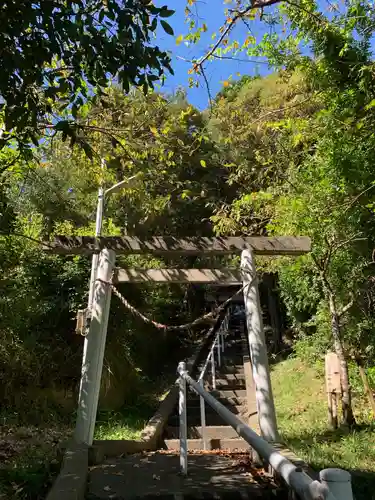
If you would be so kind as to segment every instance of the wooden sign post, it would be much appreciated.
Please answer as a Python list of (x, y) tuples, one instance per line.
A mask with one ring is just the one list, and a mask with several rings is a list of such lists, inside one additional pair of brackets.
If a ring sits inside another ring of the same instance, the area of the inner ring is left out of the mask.
[(341, 388), (340, 365), (338, 357), (336, 353), (332, 352), (327, 352), (325, 359), (325, 368), (326, 388), (328, 404), (328, 418), (330, 426), (334, 429), (337, 429), (338, 425), (338, 401), (341, 394)]

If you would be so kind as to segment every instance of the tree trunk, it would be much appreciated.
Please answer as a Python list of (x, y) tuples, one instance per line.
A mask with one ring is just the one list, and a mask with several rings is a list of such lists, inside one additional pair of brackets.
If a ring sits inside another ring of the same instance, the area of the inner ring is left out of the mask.
[(329, 299), (329, 305), (331, 317), (331, 327), (335, 351), (339, 359), (341, 372), (342, 402), (343, 424), (350, 426), (354, 425), (355, 421), (352, 408), (351, 395), (351, 391), (349, 381), (348, 367), (341, 339), (340, 324), (340, 318), (336, 306), (332, 291), (328, 291)]

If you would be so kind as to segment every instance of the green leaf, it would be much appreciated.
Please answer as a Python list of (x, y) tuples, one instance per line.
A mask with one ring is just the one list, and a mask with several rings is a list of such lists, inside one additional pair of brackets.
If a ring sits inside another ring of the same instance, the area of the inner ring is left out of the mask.
[(157, 18), (155, 17), (152, 21), (150, 28), (150, 30), (154, 32), (156, 30), (157, 26)]
[(202, 159), (201, 158), (200, 163), (203, 168), (206, 168), (207, 166), (206, 161)]
[(368, 110), (374, 107), (375, 107), (375, 99), (372, 99), (369, 104), (368, 103), (365, 107), (365, 110)]
[(173, 36), (174, 34), (174, 32), (172, 28), (166, 21), (162, 20), (160, 21), (163, 28), (166, 33)]
[[(87, 96), (88, 90), (83, 90), (86, 84), (99, 93), (105, 90), (116, 74), (123, 83), (125, 92), (134, 87), (142, 87), (146, 93), (150, 85), (148, 78), (157, 74), (160, 78), (170, 70), (171, 56), (159, 47), (150, 35), (157, 29), (158, 19), (171, 17), (175, 12), (166, 6), (159, 8), (151, 6), (149, 1), (130, 2), (125, 9), (120, 7), (121, 2), (112, 1), (86, 2), (79, 0), (57, 2), (58, 8), (54, 13), (54, 2), (24, 2), (22, 13), (23, 23), (19, 22), (20, 13), (15, 6), (17, 2), (3, 2), (0, 20), (0, 33), (7, 33), (10, 25), (9, 37), (0, 39), (0, 46), (7, 44), (7, 51), (0, 51), (0, 61), (4, 69), (0, 83), (0, 92), (4, 123), (9, 131), (17, 127), (17, 135), (26, 143), (33, 141), (33, 130), (38, 137), (40, 122), (45, 123), (47, 114), (54, 113), (63, 96), (68, 108), (76, 115), (80, 104), (73, 108), (78, 95)], [(173, 29), (165, 21), (162, 28), (169, 34), (173, 34)], [(90, 15), (86, 15), (83, 6), (90, 3)], [(146, 75), (146, 80), (140, 82), (141, 75)], [(24, 33), (27, 26), (27, 37)], [(77, 52), (74, 47), (81, 48)]]
[(69, 124), (67, 120), (64, 120), (57, 122), (54, 127), (56, 131), (65, 131), (69, 128)]
[(159, 13), (159, 16), (165, 18), (171, 17), (175, 12), (174, 10), (167, 9), (165, 5), (164, 7), (162, 7)]

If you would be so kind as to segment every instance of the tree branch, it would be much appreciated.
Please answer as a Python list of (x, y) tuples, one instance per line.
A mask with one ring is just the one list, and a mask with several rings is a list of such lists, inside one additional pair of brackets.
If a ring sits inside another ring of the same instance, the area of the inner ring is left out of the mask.
[(346, 209), (345, 208), (344, 214), (357, 202), (359, 198), (367, 192), (374, 188), (375, 188), (375, 183), (373, 184), (361, 192), (356, 196), (355, 197), (350, 203)]
[(203, 67), (201, 65), (200, 70), (202, 75), (205, 83), (208, 95), (209, 101), (210, 112), (210, 116), (212, 115), (213, 107), (213, 102), (208, 80)]
[(354, 299), (352, 296), (352, 299), (344, 306), (342, 308), (337, 314), (339, 319), (354, 305)]
[(234, 61), (251, 63), (256, 64), (261, 64), (268, 65), (270, 64), (266, 61), (259, 61), (251, 59), (241, 58), (234, 57), (230, 56), (219, 56), (215, 54), (212, 54), (212, 57), (222, 60), (230, 60)]
[(345, 240), (340, 241), (334, 245), (333, 243), (332, 248), (332, 253), (345, 246), (350, 243), (357, 241), (366, 241), (368, 238), (363, 237), (361, 238), (356, 235), (354, 235), (349, 238)]
[(232, 18), (223, 25), (223, 27), (226, 26), (223, 30), (221, 35), (213, 46), (201, 59), (197, 61), (196, 66), (200, 67), (211, 57), (231, 31), (234, 27), (237, 21), (245, 16), (249, 12), (253, 9), (262, 8), (273, 5), (280, 2), (282, 0), (267, 0), (263, 1), (255, 1), (251, 3), (248, 7), (236, 13), (233, 18)]

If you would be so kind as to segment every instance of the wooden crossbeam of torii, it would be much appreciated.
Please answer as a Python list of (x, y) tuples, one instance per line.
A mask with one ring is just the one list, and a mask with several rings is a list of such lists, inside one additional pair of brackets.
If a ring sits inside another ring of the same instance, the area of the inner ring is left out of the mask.
[[(148, 281), (170, 283), (210, 283), (232, 285), (243, 284), (244, 303), (247, 317), (250, 353), (253, 361), (253, 375), (256, 387), (259, 422), (262, 434), (268, 441), (278, 441), (278, 435), (262, 320), (262, 315), (253, 254), (273, 256), (281, 255), (296, 256), (307, 253), (312, 249), (309, 237), (282, 236), (278, 237), (243, 237), (213, 238), (197, 237), (187, 238), (161, 237), (141, 238), (125, 236), (121, 237), (79, 237), (59, 236), (53, 241), (45, 242), (44, 247), (45, 252), (67, 255), (81, 255), (100, 254), (92, 258), (99, 261), (94, 268), (93, 281), (95, 287), (92, 304), (90, 304), (90, 322), (83, 351), (82, 370), (75, 436), (76, 441), (91, 446), (93, 441), (105, 347), (112, 287), (108, 285), (109, 281), (118, 282), (141, 282)], [(187, 255), (220, 255), (241, 254), (241, 268), (237, 270), (225, 269), (115, 269), (116, 254)]]
[(263, 255), (288, 255), (295, 256), (307, 253), (311, 250), (311, 243), (310, 238), (301, 236), (297, 237), (291, 236), (265, 237), (261, 236), (216, 238), (202, 237), (179, 238), (171, 237), (160, 237), (142, 238), (125, 236), (121, 237), (101, 237), (97, 238), (86, 236), (56, 236), (55, 240), (44, 243), (44, 250), (49, 253), (68, 254), (88, 254), (97, 253), (104, 248), (114, 251), (118, 254), (151, 254), (158, 255), (172, 253), (182, 255), (197, 255), (240, 254), (243, 249), (251, 249), (254, 254)]
[(196, 268), (188, 269), (160, 268), (162, 269), (115, 269), (112, 283), (123, 283), (121, 282), (134, 283), (150, 282), (157, 283), (171, 283), (180, 284), (184, 283), (234, 285), (240, 285), (242, 282), (242, 275), (238, 269), (200, 269)]

